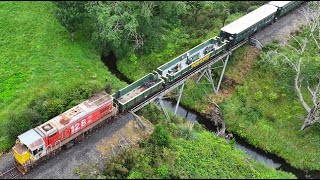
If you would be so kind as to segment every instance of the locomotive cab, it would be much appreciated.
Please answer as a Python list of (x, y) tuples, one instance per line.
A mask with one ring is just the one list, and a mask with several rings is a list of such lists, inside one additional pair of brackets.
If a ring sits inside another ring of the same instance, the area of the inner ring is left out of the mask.
[(42, 157), (46, 154), (45, 151), (44, 141), (43, 141), (41, 136), (33, 129), (32, 129), (20, 135), (16, 141), (16, 144), (12, 149), (15, 159), (16, 163), (18, 166), (19, 171), (24, 174), (28, 171), (28, 167), (35, 161)]

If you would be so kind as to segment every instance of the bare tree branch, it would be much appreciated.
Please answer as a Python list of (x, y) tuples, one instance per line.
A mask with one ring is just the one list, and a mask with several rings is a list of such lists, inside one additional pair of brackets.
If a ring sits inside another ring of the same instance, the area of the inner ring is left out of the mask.
[(297, 92), (299, 99), (301, 103), (307, 112), (310, 112), (311, 109), (307, 104), (304, 99), (302, 95), (301, 88), (301, 82), (302, 80), (300, 79), (301, 73), (301, 58), (300, 58), (296, 67), (297, 67), (296, 71), (297, 73), (295, 79), (295, 88)]

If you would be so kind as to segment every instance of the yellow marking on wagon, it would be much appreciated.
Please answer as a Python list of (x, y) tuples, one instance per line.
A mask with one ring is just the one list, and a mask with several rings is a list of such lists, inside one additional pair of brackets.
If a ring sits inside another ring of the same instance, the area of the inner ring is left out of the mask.
[(192, 63), (191, 66), (193, 68), (197, 66), (208, 59), (211, 53), (208, 54), (202, 58)]

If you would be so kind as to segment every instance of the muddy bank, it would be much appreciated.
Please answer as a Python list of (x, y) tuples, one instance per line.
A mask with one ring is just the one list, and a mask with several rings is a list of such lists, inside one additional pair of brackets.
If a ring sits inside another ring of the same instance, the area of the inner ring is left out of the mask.
[[(320, 178), (320, 171), (312, 171), (306, 172), (298, 169), (291, 166), (282, 158), (274, 154), (265, 152), (264, 150), (255, 147), (250, 144), (243, 138), (242, 138), (236, 134), (233, 134), (236, 142), (236, 147), (238, 148), (247, 154), (252, 158), (269, 166), (273, 167), (278, 170), (283, 170), (281, 171), (289, 172), (295, 175), (300, 179), (307, 179)], [(207, 119), (199, 113), (189, 108), (179, 105), (178, 110), (176, 114), (187, 119), (192, 122), (197, 122), (204, 125), (206, 128), (208, 130), (215, 133), (217, 128), (214, 123)], [(109, 69), (115, 75), (121, 80), (131, 84), (132, 82), (127, 78), (117, 69), (116, 62), (116, 58), (112, 55), (110, 56), (105, 56), (101, 58), (105, 64)], [(166, 108), (171, 111), (174, 112), (176, 102), (173, 100), (163, 100)], [(230, 132), (226, 131), (227, 135)]]
[[(295, 175), (300, 179), (320, 179), (320, 171), (303, 171), (299, 169), (293, 167), (289, 164), (282, 158), (274, 154), (266, 152), (259, 148), (255, 147), (250, 144), (243, 138), (236, 134), (233, 134), (236, 142), (236, 147), (243, 151), (247, 154), (252, 158), (269, 166), (273, 167), (278, 170), (283, 170), (281, 171), (289, 172)], [(215, 133), (217, 128), (214, 123), (209, 120), (199, 113), (193, 110), (182, 105), (179, 105), (177, 115), (183, 117), (192, 122), (197, 122), (204, 125), (206, 128), (208, 130)], [(176, 100), (164, 100), (164, 103), (168, 111), (174, 112), (176, 104)], [(230, 132), (226, 131), (227, 135)]]

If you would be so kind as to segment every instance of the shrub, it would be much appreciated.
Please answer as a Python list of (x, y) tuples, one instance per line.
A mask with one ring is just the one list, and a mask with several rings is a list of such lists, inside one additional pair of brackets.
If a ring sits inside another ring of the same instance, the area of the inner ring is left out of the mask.
[(260, 101), (263, 97), (263, 93), (260, 91), (259, 91), (254, 94), (254, 98), (256, 101)]
[(249, 107), (248, 110), (248, 112), (246, 116), (247, 120), (250, 120), (248, 121), (255, 123), (258, 119), (259, 121), (259, 119), (262, 115), (262, 114), (261, 110), (257, 107)]
[(160, 146), (169, 147), (169, 146), (171, 142), (171, 137), (168, 131), (164, 129), (163, 125), (159, 124), (158, 123), (155, 127), (154, 131), (150, 140), (151, 140), (151, 142), (158, 146)]
[(11, 116), (5, 125), (4, 129), (5, 129), (7, 135), (12, 142), (14, 142), (17, 136), (32, 128), (32, 124), (28, 117), (27, 116), (26, 117), (24, 112), (16, 112)]
[(136, 63), (138, 58), (137, 57), (135, 54), (130, 54), (130, 58), (129, 56), (130, 61)]
[(271, 93), (268, 95), (268, 99), (272, 102), (276, 101), (278, 98), (278, 97), (277, 93), (271, 92), (273, 93)]
[(241, 101), (244, 102), (245, 102), (248, 95), (248, 87), (246, 86), (242, 86), (237, 89), (237, 94), (238, 92)]

